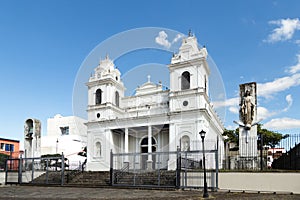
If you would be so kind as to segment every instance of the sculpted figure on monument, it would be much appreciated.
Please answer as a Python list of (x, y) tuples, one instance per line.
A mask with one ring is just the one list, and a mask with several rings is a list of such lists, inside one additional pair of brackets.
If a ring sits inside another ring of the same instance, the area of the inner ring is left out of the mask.
[(242, 116), (242, 120), (246, 127), (251, 128), (251, 125), (254, 118), (254, 114), (255, 106), (254, 100), (249, 90), (246, 90), (244, 97), (242, 98), (241, 111)]
[(24, 130), (26, 139), (32, 139), (33, 131), (32, 127), (31, 127), (26, 123), (24, 126)]

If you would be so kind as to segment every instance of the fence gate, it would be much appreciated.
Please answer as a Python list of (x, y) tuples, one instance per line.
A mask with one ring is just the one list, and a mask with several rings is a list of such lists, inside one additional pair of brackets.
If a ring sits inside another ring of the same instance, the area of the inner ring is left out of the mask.
[[(163, 152), (141, 153), (137, 153), (115, 154), (111, 153), (110, 181), (112, 186), (117, 186), (160, 187), (187, 188), (203, 188), (204, 184), (204, 174), (202, 162), (203, 151), (182, 151), (178, 150), (173, 152)], [(217, 190), (218, 186), (218, 150), (205, 150), (206, 158), (207, 180), (208, 189)], [(145, 157), (150, 158), (154, 158), (151, 163), (145, 163)]]
[(30, 158), (8, 159), (6, 160), (5, 177), (5, 184), (27, 184), (25, 183), (34, 184), (50, 184), (63, 185), (64, 181), (65, 169), (64, 157), (63, 155), (60, 157)]
[[(111, 185), (116, 186), (122, 186), (155, 187), (176, 187), (176, 172), (175, 168), (172, 170), (167, 170), (169, 165), (168, 161), (171, 157), (175, 158), (175, 167), (176, 165), (176, 156), (177, 152), (163, 152), (141, 153), (135, 153), (117, 154), (113, 154), (111, 151), (111, 164), (110, 179)], [(148, 157), (152, 159), (151, 162), (147, 162)]]
[[(180, 188), (203, 188), (204, 184), (204, 177), (203, 154), (203, 150), (199, 151), (189, 151), (179, 152), (179, 159), (178, 166), (180, 170)], [(206, 170), (206, 179), (208, 188), (214, 191), (218, 189), (218, 152), (217, 150), (205, 150), (205, 154), (206, 160), (205, 158)]]

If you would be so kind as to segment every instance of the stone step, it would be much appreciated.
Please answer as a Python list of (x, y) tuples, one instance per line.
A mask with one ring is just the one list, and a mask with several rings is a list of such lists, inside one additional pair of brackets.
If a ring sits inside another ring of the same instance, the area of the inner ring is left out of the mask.
[(110, 181), (110, 176), (109, 172), (79, 172), (81, 173), (77, 173), (67, 184), (84, 185), (98, 185), (105, 186), (109, 185)]
[[(133, 185), (131, 184), (140, 185), (152, 185), (169, 186), (173, 186), (175, 185), (176, 175), (174, 171), (160, 171), (160, 175), (158, 172), (146, 172), (142, 173), (122, 172), (119, 176), (117, 171), (115, 177), (115, 184), (126, 185)], [(160, 177), (158, 177), (159, 174)]]

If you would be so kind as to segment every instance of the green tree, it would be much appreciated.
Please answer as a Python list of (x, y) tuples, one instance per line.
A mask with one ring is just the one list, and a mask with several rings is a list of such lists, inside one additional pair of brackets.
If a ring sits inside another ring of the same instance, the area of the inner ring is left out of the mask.
[[(269, 146), (273, 147), (278, 144), (281, 140), (286, 138), (290, 136), (288, 135), (283, 135), (279, 133), (262, 128), (262, 124), (258, 124), (257, 127), (257, 134), (258, 136), (262, 135), (263, 139), (263, 146)], [(239, 128), (235, 129), (237, 130), (229, 130), (225, 129), (223, 136), (227, 136), (228, 137), (225, 141), (225, 142), (229, 142), (236, 143), (238, 147), (239, 143)]]
[(226, 138), (225, 142), (235, 143), (238, 147), (239, 143), (239, 135), (238, 128), (235, 130), (231, 130), (225, 129), (223, 135), (223, 136), (227, 136), (227, 140)]
[(6, 159), (10, 158), (9, 157), (9, 155), (4, 154), (0, 153), (0, 171), (5, 169), (5, 163)]
[(257, 127), (257, 133), (258, 135), (262, 135), (263, 139), (263, 146), (269, 146), (273, 147), (278, 144), (281, 140), (286, 138), (290, 136), (288, 135), (283, 135), (279, 133), (262, 128), (262, 124), (258, 124)]

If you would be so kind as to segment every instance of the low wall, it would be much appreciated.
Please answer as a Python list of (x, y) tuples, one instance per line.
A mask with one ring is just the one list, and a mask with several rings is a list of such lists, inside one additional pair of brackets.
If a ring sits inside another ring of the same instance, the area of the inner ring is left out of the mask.
[(5, 172), (0, 172), (0, 186), (3, 186), (5, 183)]
[(292, 192), (296, 194), (300, 194), (300, 173), (251, 173), (229, 172), (220, 172), (219, 175), (219, 181), (218, 183), (219, 189), (234, 190), (256, 191), (265, 192)]

